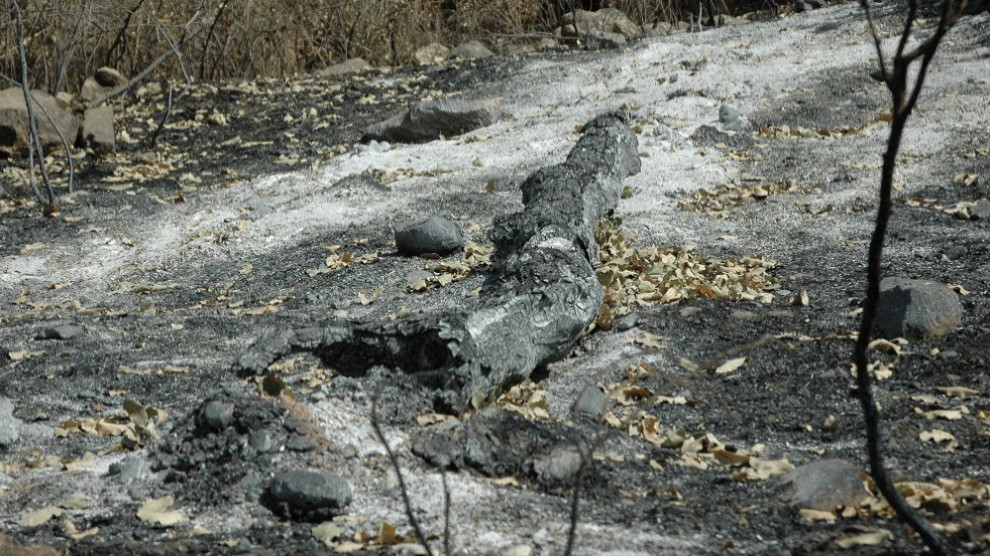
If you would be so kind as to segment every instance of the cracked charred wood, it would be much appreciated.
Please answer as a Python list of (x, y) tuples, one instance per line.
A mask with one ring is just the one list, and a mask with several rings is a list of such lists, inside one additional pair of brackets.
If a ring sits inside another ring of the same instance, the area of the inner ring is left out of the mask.
[(563, 163), (535, 171), (521, 186), (525, 210), (497, 219), (491, 235), (496, 247), (496, 269), (485, 290), (490, 292), (478, 310), (419, 316), (386, 323), (340, 320), (330, 320), (319, 326), (277, 330), (257, 340), (238, 360), (239, 367), (259, 373), (280, 356), (299, 351), (311, 352), (337, 371), (358, 376), (377, 364), (414, 373), (436, 371), (446, 401), (456, 408), (466, 403), (477, 389), (486, 395), (493, 389), (523, 380), (535, 370), (567, 355), (588, 325), (597, 318), (604, 295), (593, 269), (599, 258), (593, 231), (596, 221), (614, 210), (621, 196), (623, 179), (640, 171), (637, 140), (620, 115), (606, 114), (587, 123), (583, 134)]

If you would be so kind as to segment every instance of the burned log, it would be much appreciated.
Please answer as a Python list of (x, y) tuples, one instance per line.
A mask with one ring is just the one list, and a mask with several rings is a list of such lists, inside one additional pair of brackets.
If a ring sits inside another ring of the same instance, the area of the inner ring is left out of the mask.
[(583, 134), (563, 163), (535, 171), (521, 186), (525, 210), (497, 218), (491, 235), (496, 247), (496, 272), (489, 280), (488, 294), (479, 308), (470, 312), (451, 311), (388, 322), (329, 320), (318, 326), (278, 330), (257, 340), (237, 361), (241, 368), (259, 373), (278, 357), (294, 352), (309, 351), (341, 373), (358, 376), (377, 364), (413, 372), (436, 371), (445, 399), (456, 408), (466, 403), (477, 389), (482, 393), (523, 380), (535, 370), (567, 355), (588, 325), (598, 317), (604, 294), (593, 269), (599, 257), (593, 231), (596, 221), (613, 211), (621, 196), (623, 178), (639, 172), (638, 141), (620, 115), (605, 114), (586, 124)]

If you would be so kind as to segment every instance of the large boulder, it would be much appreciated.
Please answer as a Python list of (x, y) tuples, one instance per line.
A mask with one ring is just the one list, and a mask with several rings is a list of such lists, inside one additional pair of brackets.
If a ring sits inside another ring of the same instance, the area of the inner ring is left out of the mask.
[(472, 130), (492, 124), (497, 120), (498, 116), (494, 103), (490, 101), (470, 101), (446, 98), (434, 101), (423, 102), (387, 120), (367, 127), (362, 142), (381, 141), (416, 143), (434, 140), (442, 136), (449, 137), (462, 134)]
[[(22, 89), (17, 86), (0, 91), (0, 153), (10, 157), (24, 156), (28, 153), (29, 121)], [(42, 148), (61, 147), (62, 143), (59, 132), (64, 136), (68, 143), (75, 141), (80, 124), (72, 112), (62, 107), (54, 97), (42, 91), (32, 90), (32, 95), (37, 102), (33, 106)], [(45, 111), (51, 116), (54, 126), (45, 115)], [(44, 111), (39, 108), (39, 103)]]
[(98, 154), (109, 154), (115, 152), (115, 136), (113, 120), (113, 109), (105, 104), (97, 107), (86, 109), (77, 146), (88, 148)]
[(463, 43), (449, 52), (448, 58), (453, 59), (475, 59), (492, 57), (495, 54), (479, 41), (475, 40), (471, 40)]
[(359, 73), (373, 69), (373, 66), (362, 58), (352, 58), (330, 66), (317, 72), (317, 75), (327, 77), (337, 77), (350, 74)]
[(876, 330), (879, 335), (887, 338), (904, 337), (910, 339), (942, 336), (952, 331), (962, 323), (963, 311), (957, 294), (946, 285), (931, 281), (892, 277), (882, 279), (880, 286), (880, 295), (876, 321)]

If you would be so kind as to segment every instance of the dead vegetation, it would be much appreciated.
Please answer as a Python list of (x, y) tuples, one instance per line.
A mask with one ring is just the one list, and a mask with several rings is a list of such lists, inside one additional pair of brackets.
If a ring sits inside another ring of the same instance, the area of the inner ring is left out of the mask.
[(566, 13), (575, 9), (617, 8), (646, 29), (662, 22), (672, 24), (697, 16), (700, 6), (706, 20), (714, 24), (717, 15), (737, 15), (759, 9), (776, 11), (776, 2), (706, 0), (615, 0), (609, 1), (563, 0), (183, 0), (168, 3), (128, 0), (111, 2), (3, 0), (0, 14), (0, 75), (19, 76), (14, 8), (20, 8), (25, 24), (25, 47), (33, 87), (54, 92), (71, 91), (99, 67), (110, 66), (127, 75), (136, 75), (166, 53), (178, 49), (182, 51), (162, 65), (159, 74), (170, 79), (215, 80), (236, 77), (283, 77), (310, 72), (353, 57), (361, 57), (375, 65), (397, 65), (411, 63), (415, 49), (436, 42), (453, 46), (467, 39), (525, 35), (552, 36)]

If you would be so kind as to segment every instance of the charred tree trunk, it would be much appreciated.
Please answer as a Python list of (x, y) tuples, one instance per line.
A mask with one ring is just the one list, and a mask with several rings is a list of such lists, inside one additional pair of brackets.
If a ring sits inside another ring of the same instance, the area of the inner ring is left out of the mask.
[(604, 295), (593, 269), (599, 258), (592, 228), (600, 218), (612, 212), (620, 199), (623, 178), (639, 172), (638, 142), (620, 115), (608, 114), (591, 120), (564, 163), (536, 170), (522, 185), (524, 210), (497, 219), (491, 236), (496, 246), (496, 272), (487, 291), (493, 292), (473, 312), (450, 312), (390, 322), (328, 321), (319, 326), (276, 331), (256, 341), (238, 361), (239, 367), (261, 373), (274, 359), (292, 352), (309, 351), (322, 359), (329, 366), (345, 374), (358, 375), (378, 364), (413, 372), (437, 371), (444, 400), (453, 407), (463, 407), (477, 389), (485, 395), (495, 388), (522, 381), (537, 369), (566, 356), (591, 322), (597, 318)]

